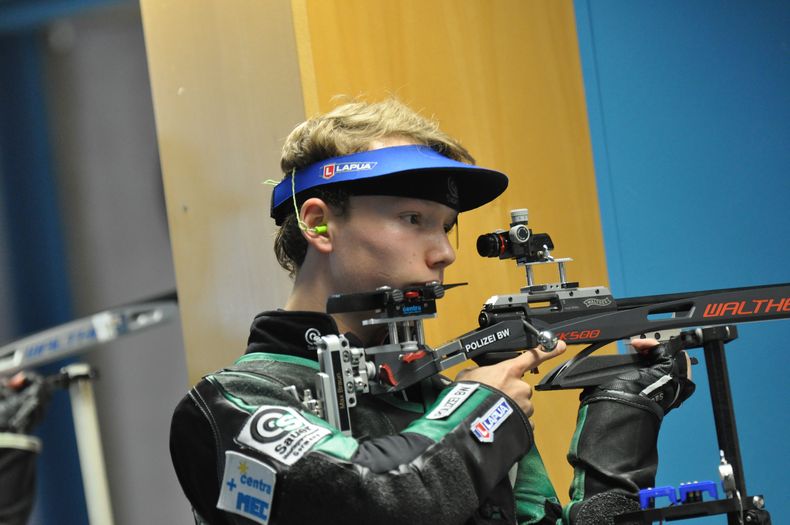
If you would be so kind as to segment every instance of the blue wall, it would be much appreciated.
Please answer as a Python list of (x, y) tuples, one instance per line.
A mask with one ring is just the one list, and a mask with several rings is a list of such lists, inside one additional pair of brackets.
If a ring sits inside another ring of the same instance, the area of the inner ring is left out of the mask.
[[(0, 3), (0, 188), (0, 213), (4, 214), (6, 245), (0, 247), (8, 252), (10, 295), (1, 299), (9, 302), (14, 318), (9, 321), (15, 337), (20, 337), (73, 319), (71, 298), (52, 153), (40, 46), (42, 39), (39, 30), (52, 20), (79, 12), (84, 9), (110, 3), (110, 0), (8, 0)], [(34, 431), (43, 440), (43, 449), (38, 461), (36, 505), (31, 523), (83, 524), (88, 521), (69, 400), (65, 391), (56, 391), (47, 409), (47, 415)], [(41, 374), (55, 373), (64, 363), (44, 367)]]
[[(784, 282), (790, 282), (790, 63), (790, 1), (705, 0), (685, 1), (575, 0), (575, 6), (606, 250), (612, 289), (618, 297)], [(727, 354), (748, 492), (764, 494), (774, 523), (790, 523), (790, 504), (783, 488), (789, 463), (785, 441), (790, 432), (786, 402), (790, 320), (740, 326), (740, 338), (728, 346)], [(706, 479), (718, 480), (716, 439), (704, 366), (694, 367), (697, 394), (666, 419), (660, 440), (659, 485)], [(727, 523), (723, 516), (693, 521), (697, 523)], [(692, 353), (703, 361), (701, 349)]]
[[(8, 35), (0, 33), (0, 71), (6, 80), (0, 84), (0, 180), (1, 187), (0, 212), (5, 214), (7, 246), (10, 270), (11, 297), (2, 298), (11, 302), (15, 314), (14, 325), (16, 335), (21, 336), (72, 320), (71, 293), (68, 282), (56, 186), (54, 178), (37, 34), (21, 32)], [(42, 523), (85, 523), (87, 519), (69, 400), (64, 391), (56, 391), (47, 409), (47, 416), (35, 430), (44, 444), (38, 463), (36, 507), (36, 516), (42, 517)], [(59, 367), (54, 365), (41, 370), (43, 374), (55, 373)], [(63, 479), (75, 480), (64, 485)]]

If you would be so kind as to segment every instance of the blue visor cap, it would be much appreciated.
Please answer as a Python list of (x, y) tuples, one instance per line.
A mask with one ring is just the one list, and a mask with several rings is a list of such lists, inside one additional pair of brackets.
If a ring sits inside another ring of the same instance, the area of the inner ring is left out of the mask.
[(507, 176), (499, 172), (449, 159), (427, 146), (417, 145), (407, 145), (377, 149), (329, 159), (315, 163), (295, 173), (295, 184), (291, 179), (292, 174), (288, 174), (275, 188), (272, 195), (271, 214), (278, 226), (293, 208), (292, 184), (298, 199), (307, 198), (318, 189), (339, 188), (351, 195), (380, 195), (418, 198), (442, 203), (461, 212), (471, 210), (489, 202), (501, 194), (509, 184)]

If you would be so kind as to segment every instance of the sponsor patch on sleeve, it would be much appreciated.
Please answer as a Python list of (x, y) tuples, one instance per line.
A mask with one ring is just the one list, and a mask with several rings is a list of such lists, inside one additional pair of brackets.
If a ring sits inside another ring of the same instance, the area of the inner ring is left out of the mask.
[(263, 525), (267, 525), (270, 516), (276, 478), (276, 471), (264, 463), (239, 453), (231, 451), (225, 451), (225, 468), (217, 508), (239, 515)]
[(474, 436), (481, 442), (489, 443), (494, 441), (494, 432), (514, 411), (505, 398), (500, 398), (495, 405), (490, 408), (482, 417), (475, 420), (470, 429)]
[(443, 419), (450, 415), (468, 399), (475, 390), (479, 387), (479, 383), (457, 383), (442, 400), (426, 417), (426, 419)]
[(286, 465), (292, 465), (309, 452), (314, 445), (324, 437), (331, 433), (330, 429), (311, 423), (294, 408), (282, 406), (261, 406), (245, 423), (236, 440), (241, 443), (254, 449)]

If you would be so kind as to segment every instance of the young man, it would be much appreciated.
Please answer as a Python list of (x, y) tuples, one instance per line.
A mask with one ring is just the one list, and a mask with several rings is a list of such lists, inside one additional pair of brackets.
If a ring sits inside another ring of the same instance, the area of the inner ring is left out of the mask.
[[(375, 104), (351, 103), (299, 125), (286, 140), (281, 166), (286, 176), (273, 193), (271, 214), (281, 229), (274, 247), (280, 262), (294, 277), (293, 290), (283, 310), (261, 313), (253, 323), (247, 352), (235, 365), (203, 379), (176, 408), (171, 429), (171, 452), (177, 474), (199, 522), (285, 524), (334, 523), (452, 524), (457, 523), (556, 523), (562, 512), (532, 441), (532, 388), (521, 379), (526, 372), (565, 350), (562, 342), (551, 352), (533, 348), (508, 361), (468, 370), (454, 384), (435, 377), (407, 389), (402, 395), (360, 396), (351, 415), (353, 438), (308, 412), (288, 387), (294, 386), (299, 394), (314, 387), (317, 368), (315, 341), (319, 337), (343, 333), (355, 347), (380, 345), (387, 334), (377, 325), (362, 325), (371, 312), (326, 315), (327, 297), (337, 293), (368, 292), (382, 286), (401, 288), (443, 280), (443, 271), (456, 257), (447, 237), (459, 214), (495, 199), (508, 185), (502, 173), (477, 167), (466, 149), (431, 123), (395, 100)], [(573, 504), (563, 518), (580, 523), (594, 523), (593, 510), (599, 518), (629, 499), (655, 474), (655, 441), (661, 416), (687, 394), (680, 388), (685, 369), (670, 359), (655, 357), (638, 377), (626, 378), (615, 386), (586, 393), (570, 458), (577, 470)], [(600, 452), (603, 428), (620, 424), (620, 452)], [(639, 392), (666, 375), (671, 377), (655, 389), (666, 400), (665, 407)], [(634, 434), (628, 425), (643, 429), (636, 446), (630, 441)], [(474, 429), (482, 420), (488, 425), (482, 435)]]

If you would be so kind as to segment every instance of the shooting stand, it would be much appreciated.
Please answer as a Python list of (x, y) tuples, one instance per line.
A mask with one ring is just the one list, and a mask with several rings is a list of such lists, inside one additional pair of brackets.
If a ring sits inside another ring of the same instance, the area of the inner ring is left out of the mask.
[[(771, 525), (770, 515), (764, 507), (763, 495), (747, 496), (744, 472), (736, 425), (724, 345), (738, 337), (737, 327), (733, 325), (720, 325), (680, 332), (679, 339), (682, 349), (703, 348), (709, 381), (709, 387), (718, 443), (722, 459), (720, 471), (726, 498), (707, 501), (692, 502), (659, 508), (651, 508), (614, 516), (614, 523), (631, 525), (680, 520), (712, 515), (727, 514), (728, 525)], [(601, 384), (603, 377), (629, 368), (637, 357), (633, 354), (590, 357), (591, 353), (602, 345), (593, 343), (575, 358), (555, 369), (536, 389), (576, 388)], [(615, 301), (621, 311), (620, 320), (637, 324), (652, 314), (671, 314), (670, 318), (651, 321), (657, 329), (693, 325), (689, 314), (692, 310), (688, 301), (697, 301), (693, 293), (650, 297)], [(567, 283), (564, 263), (572, 259), (556, 259), (551, 257), (548, 244), (541, 250), (533, 250), (526, 256), (517, 260), (518, 264), (526, 267), (527, 286), (520, 291), (538, 298), (564, 293), (569, 289), (578, 294), (584, 289), (576, 290), (577, 283)], [(535, 285), (533, 281), (532, 264), (557, 264), (561, 282), (551, 285)], [(651, 309), (650, 303), (660, 303), (665, 306)], [(699, 303), (697, 311), (704, 311), (704, 303)], [(688, 322), (679, 321), (678, 316), (690, 318)], [(743, 291), (734, 289), (723, 293)]]
[(729, 462), (731, 469), (720, 469), (724, 477), (723, 484), (728, 497), (725, 499), (685, 504), (661, 508), (653, 508), (614, 516), (614, 524), (650, 524), (657, 521), (672, 521), (712, 515), (727, 514), (728, 525), (771, 525), (771, 520), (768, 511), (764, 509), (764, 500), (762, 496), (747, 496), (745, 479), (736, 426), (724, 345), (738, 337), (736, 326), (726, 325), (688, 331), (681, 334), (684, 348), (703, 348), (709, 381), (709, 387), (719, 448), (722, 454)]
[[(94, 347), (176, 319), (178, 312), (176, 293), (168, 294), (145, 301), (107, 310), (48, 329), (0, 347), (0, 377), (11, 376), (15, 373), (84, 352)], [(97, 525), (113, 525), (113, 518), (94, 393), (91, 381), (96, 375), (87, 364), (74, 363), (63, 368), (61, 372), (63, 387), (68, 385), (89, 523)]]

